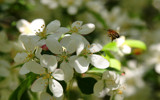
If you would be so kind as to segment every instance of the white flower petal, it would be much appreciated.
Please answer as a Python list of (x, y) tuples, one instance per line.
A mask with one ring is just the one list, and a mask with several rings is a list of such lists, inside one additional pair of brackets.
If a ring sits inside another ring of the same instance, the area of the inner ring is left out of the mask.
[(68, 31), (69, 33), (69, 29), (64, 27), (60, 27), (56, 32), (51, 32), (53, 33), (49, 35), (48, 38), (50, 38), (54, 39), (59, 40), (59, 39), (62, 35), (63, 34), (67, 33)]
[(55, 69), (55, 70), (52, 74), (53, 77), (58, 80), (64, 80), (64, 74), (63, 70), (59, 69)]
[(70, 15), (75, 15), (76, 14), (78, 9), (77, 8), (76, 6), (69, 6), (69, 8), (67, 10)]
[(47, 30), (47, 34), (48, 33), (54, 32), (58, 29), (60, 28), (60, 21), (59, 20), (55, 20), (51, 22), (47, 25), (46, 30)]
[(93, 54), (90, 56), (91, 64), (97, 68), (104, 69), (110, 66), (109, 65), (108, 59), (107, 61), (104, 57), (94, 54)]
[(61, 44), (56, 40), (52, 38), (47, 38), (46, 40), (46, 44), (49, 49), (52, 53), (58, 54), (62, 54), (63, 50)]
[(27, 67), (28, 65), (28, 63), (25, 63), (21, 68), (19, 72), (22, 76), (23, 75), (26, 74), (30, 72)]
[(53, 100), (53, 98), (50, 94), (46, 92), (42, 92), (40, 95), (40, 100)]
[(14, 56), (14, 61), (17, 63), (22, 63), (26, 62), (26, 58), (28, 55), (28, 54), (24, 52), (22, 53), (17, 53), (15, 57)]
[(31, 90), (34, 92), (39, 92), (44, 90), (48, 83), (48, 79), (38, 78), (39, 79), (35, 80), (31, 87)]
[(89, 66), (89, 62), (86, 58), (82, 57), (78, 57), (78, 58), (72, 61), (70, 61), (70, 65), (74, 67), (76, 71), (76, 72), (81, 73), (85, 73), (88, 69)]
[(82, 27), (81, 26), (83, 22), (81, 21), (76, 21), (71, 25), (71, 28), (77, 27), (76, 28)]
[(31, 29), (30, 24), (27, 20), (23, 19), (22, 19), (18, 21), (16, 25), (16, 26), (21, 33), (23, 34), (30, 35), (34, 35), (32, 30)]
[(104, 85), (102, 80), (98, 80), (100, 81), (96, 82), (95, 86), (94, 84), (94, 88), (93, 91), (94, 89), (94, 94), (99, 97), (100, 95), (101, 97), (104, 87)]
[(130, 54), (131, 52), (131, 48), (127, 45), (123, 45), (122, 50), (123, 53), (126, 54)]
[(61, 34), (61, 35), (65, 33), (69, 32), (69, 29), (64, 27), (60, 27), (56, 32), (57, 33)]
[(40, 59), (41, 56), (42, 48), (40, 48), (38, 47), (35, 52), (35, 56)]
[(78, 32), (81, 34), (88, 34), (94, 31), (95, 27), (95, 25), (91, 23), (83, 25), (81, 30)]
[(31, 61), (27, 62), (27, 66), (26, 64), (27, 69), (34, 73), (39, 74), (44, 74), (45, 72), (45, 68), (44, 68), (39, 64), (34, 61)]
[(73, 78), (74, 71), (72, 67), (67, 63), (66, 62), (62, 62), (60, 66), (61, 70), (62, 69), (64, 73), (64, 79), (67, 83), (68, 82)]
[(121, 38), (116, 39), (116, 42), (118, 47), (122, 46), (125, 41), (125, 37), (123, 36), (119, 37)]
[(49, 88), (55, 97), (61, 97), (63, 94), (63, 89), (60, 83), (57, 81), (53, 79), (50, 79), (49, 82)]
[(93, 43), (89, 49), (91, 53), (99, 52), (102, 48), (102, 46), (101, 45), (97, 43)]
[(75, 42), (75, 44), (77, 47), (76, 46), (77, 50), (76, 51), (77, 55), (79, 55), (85, 47), (85, 45), (84, 41), (83, 41), (81, 36), (76, 34), (72, 34), (71, 36), (71, 40), (72, 38)]
[(115, 79), (116, 77), (116, 73), (112, 71), (105, 71), (103, 74), (102, 79), (108, 80), (107, 79), (111, 78)]
[[(44, 28), (45, 27), (45, 23), (43, 19), (36, 19), (32, 21), (31, 24), (32, 31), (35, 33), (38, 32), (42, 32)], [(44, 27), (42, 27), (43, 25)]]
[(160, 73), (160, 63), (157, 63), (155, 66), (155, 70), (159, 75)]
[(41, 47), (42, 46), (46, 44), (46, 43), (45, 39), (42, 39), (37, 42), (37, 46)]
[(63, 38), (60, 42), (62, 45), (63, 46), (66, 48), (68, 54), (71, 54), (75, 52), (77, 48), (76, 41), (75, 39), (71, 38), (71, 36), (67, 36)]
[(37, 36), (30, 36), (24, 35), (20, 35), (19, 39), (22, 41), (23, 45), (27, 51), (31, 52), (34, 51), (34, 50), (37, 45), (37, 41), (38, 43), (39, 37)]
[(57, 61), (55, 56), (49, 55), (42, 55), (40, 59), (40, 62), (41, 66), (48, 68), (49, 73), (50, 72), (53, 72), (57, 67)]

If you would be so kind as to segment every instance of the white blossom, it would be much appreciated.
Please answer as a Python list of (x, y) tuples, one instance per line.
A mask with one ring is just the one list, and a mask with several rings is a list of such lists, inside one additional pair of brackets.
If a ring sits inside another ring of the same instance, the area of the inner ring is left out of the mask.
[(49, 55), (42, 55), (40, 59), (40, 64), (39, 64), (34, 61), (33, 60), (27, 68), (29, 68), (27, 69), (34, 73), (39, 74), (40, 74), (40, 77), (36, 80), (35, 81), (32, 85), (31, 90), (34, 92), (39, 92), (44, 90), (49, 83), (49, 88), (51, 92), (52, 92), (55, 97), (61, 97), (63, 94), (63, 89), (61, 85), (57, 80), (64, 80), (64, 74), (62, 70), (60, 69), (56, 69), (57, 67), (57, 61), (55, 56)]
[(34, 36), (21, 35), (19, 38), (22, 43), (23, 47), (24, 47), (25, 51), (20, 53), (17, 53), (14, 59), (14, 61), (18, 64), (25, 63), (20, 70), (20, 74), (24, 74), (29, 73), (29, 70), (26, 69), (26, 67), (28, 64), (28, 62), (32, 61), (35, 57), (39, 57), (40, 53), (42, 49), (40, 48), (36, 49), (37, 47), (37, 43), (39, 39), (38, 37)]
[(78, 48), (77, 53), (77, 55), (80, 55), (77, 57), (72, 57), (72, 59), (75, 59), (70, 62), (71, 64), (75, 69), (78, 73), (83, 73), (87, 71), (89, 67), (89, 65), (90, 63), (97, 68), (104, 69), (108, 67), (109, 67), (109, 63), (108, 60), (107, 60), (103, 57), (99, 55), (95, 54), (92, 54), (98, 52), (102, 49), (102, 46), (99, 44), (94, 44), (90, 45), (85, 39), (84, 37), (83, 39), (86, 44), (84, 45), (86, 46), (82, 45), (84, 49), (80, 48), (82, 47)]
[(72, 79), (73, 75), (73, 69), (70, 65), (69, 63), (71, 60), (70, 58), (71, 54), (75, 52), (76, 50), (75, 40), (72, 39), (71, 36), (67, 36), (65, 37), (59, 42), (55, 39), (51, 38), (47, 38), (46, 40), (46, 44), (48, 48), (52, 53), (56, 54), (57, 58), (58, 61), (62, 61), (61, 65), (60, 63), (60, 68), (64, 71), (65, 77), (65, 81), (67, 81), (67, 82)]
[(110, 95), (112, 91), (113, 92), (115, 90), (117, 90), (120, 86), (120, 79), (119, 75), (112, 71), (106, 71), (103, 73), (102, 80), (98, 80), (96, 84), (94, 86), (94, 94), (97, 96), (101, 97), (105, 95), (106, 94)]
[(121, 55), (128, 54), (132, 53), (131, 52), (131, 47), (128, 46), (125, 42), (125, 38), (126, 37), (122, 36), (121, 37), (116, 39), (117, 46), (119, 49), (118, 53)]
[(42, 27), (40, 26), (44, 24), (44, 20), (42, 19), (36, 19), (31, 22), (26, 21), (28, 20), (22, 19), (18, 21), (16, 26), (17, 26), (18, 29), (21, 33), (21, 35), (35, 35), (35, 30), (40, 27)]

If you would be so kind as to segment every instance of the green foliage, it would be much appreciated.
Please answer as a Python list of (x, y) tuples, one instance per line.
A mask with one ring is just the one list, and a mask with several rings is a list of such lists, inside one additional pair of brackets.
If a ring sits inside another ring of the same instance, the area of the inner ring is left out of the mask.
[(144, 42), (137, 40), (126, 40), (125, 43), (131, 47), (136, 48), (143, 49), (141, 50), (146, 50), (146, 46)]
[(117, 51), (118, 50), (116, 42), (111, 42), (107, 44), (103, 47), (102, 51), (110, 50), (113, 51)]
[(121, 69), (121, 65), (120, 61), (116, 59), (110, 58), (110, 67), (120, 71)]
[(36, 79), (37, 75), (32, 73), (30, 73), (26, 76), (28, 77), (23, 81), (21, 83), (19, 86), (18, 88), (17, 86), (17, 88), (11, 95), (9, 99), (10, 100), (22, 100), (22, 95), (26, 92), (24, 91), (28, 90), (31, 85), (34, 81)]
[(106, 71), (106, 69), (99, 69), (95, 67), (91, 68), (88, 72), (87, 70), (87, 73), (102, 73)]
[(88, 95), (93, 93), (93, 89), (94, 85), (97, 81), (96, 79), (89, 77), (84, 78), (78, 77), (77, 76), (77, 80), (78, 86), (80, 89), (82, 93), (87, 94), (88, 94)]

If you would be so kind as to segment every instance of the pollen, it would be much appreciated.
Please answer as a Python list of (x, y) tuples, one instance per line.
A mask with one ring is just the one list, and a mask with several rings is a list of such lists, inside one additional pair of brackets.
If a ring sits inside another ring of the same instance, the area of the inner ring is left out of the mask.
[(70, 32), (75, 33), (79, 32), (78, 31), (78, 29), (75, 25), (70, 31)]
[(123, 91), (119, 90), (118, 89), (118, 94), (123, 94)]

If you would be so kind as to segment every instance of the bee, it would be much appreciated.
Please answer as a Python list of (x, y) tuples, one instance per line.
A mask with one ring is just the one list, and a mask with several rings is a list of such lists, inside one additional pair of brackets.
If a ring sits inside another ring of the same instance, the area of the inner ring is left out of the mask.
[(115, 39), (120, 37), (121, 36), (117, 33), (119, 32), (114, 31), (116, 30), (108, 29), (107, 32), (108, 36), (110, 37), (112, 41)]

